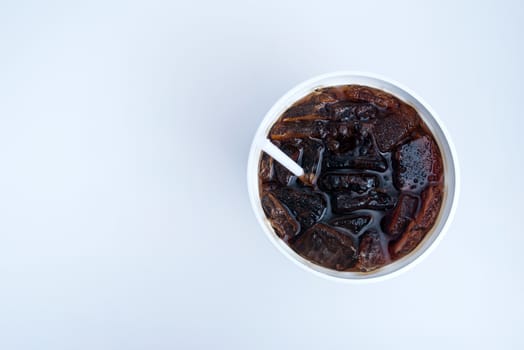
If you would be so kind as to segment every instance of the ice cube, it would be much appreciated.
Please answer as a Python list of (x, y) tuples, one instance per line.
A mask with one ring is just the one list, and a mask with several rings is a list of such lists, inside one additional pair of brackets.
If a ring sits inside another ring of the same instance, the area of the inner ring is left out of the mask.
[(382, 247), (380, 236), (376, 231), (367, 231), (362, 237), (360, 241), (358, 253), (358, 257), (357, 268), (364, 272), (370, 271), (384, 265), (389, 259), (386, 253)]
[(421, 205), (419, 210), (415, 217), (409, 225), (406, 232), (396, 241), (392, 242), (389, 248), (391, 256), (396, 259), (409, 253), (419, 244), (434, 224), (438, 216), (442, 200), (442, 189), (438, 186), (430, 186), (421, 193)]
[(356, 119), (355, 109), (358, 105), (354, 102), (348, 101), (338, 101), (340, 102), (331, 103), (327, 103), (321, 111), (322, 114), (328, 117), (332, 120), (347, 121)]
[(370, 191), (362, 195), (349, 191), (343, 191), (337, 192), (332, 196), (333, 202), (333, 211), (336, 213), (345, 213), (360, 209), (364, 209), (385, 210), (394, 206), (395, 204), (395, 199), (385, 192), (374, 190), (370, 190)]
[(286, 205), (300, 223), (303, 230), (307, 229), (321, 219), (326, 210), (327, 202), (323, 195), (305, 188), (304, 189), (284, 187), (279, 189), (275, 190), (274, 194), (280, 201)]
[(342, 154), (335, 154), (331, 153), (325, 157), (324, 165), (328, 169), (355, 169), (372, 170), (382, 172), (387, 169), (387, 163), (385, 159), (381, 156), (355, 156), (353, 152), (349, 152)]
[(388, 216), (383, 219), (383, 227), (385, 232), (394, 237), (397, 237), (403, 233), (409, 223), (412, 222), (415, 217), (417, 210), (418, 202), (418, 198), (414, 196), (407, 194), (401, 194), (398, 201), (396, 206), (391, 215)]
[(300, 231), (300, 226), (298, 222), (276, 197), (272, 193), (268, 193), (261, 198), (262, 206), (267, 218), (270, 220), (271, 224), (278, 236), (287, 241), (294, 236)]
[(325, 157), (325, 166), (329, 169), (357, 169), (372, 170), (382, 172), (387, 169), (387, 163), (385, 159), (380, 153), (375, 143), (371, 134), (367, 134), (367, 130), (359, 130), (360, 134), (353, 131), (352, 137), (342, 140), (336, 152), (329, 152)]
[(330, 221), (330, 224), (335, 227), (340, 227), (345, 229), (349, 231), (354, 235), (358, 235), (361, 231), (372, 219), (371, 215), (348, 215), (350, 216), (340, 217)]
[(379, 180), (376, 175), (366, 174), (351, 174), (327, 173), (322, 176), (319, 182), (319, 187), (323, 190), (329, 191), (333, 191), (346, 189), (359, 193), (363, 193), (379, 185)]
[(399, 100), (393, 96), (383, 91), (365, 86), (354, 85), (346, 86), (338, 86), (325, 89), (327, 93), (340, 100), (348, 100), (358, 102), (366, 102), (371, 103), (383, 109), (395, 109), (399, 107)]
[(282, 117), (282, 121), (315, 120), (330, 119), (326, 114), (324, 108), (328, 102), (335, 102), (334, 98), (328, 94), (318, 91), (307, 97), (301, 100), (296, 103), (283, 113)]
[(376, 118), (378, 111), (376, 107), (371, 104), (360, 104), (359, 106), (355, 108), (355, 114), (358, 119), (364, 121), (370, 120)]
[(259, 174), (261, 181), (266, 182), (272, 181), (273, 180), (274, 172), (273, 162), (274, 162), (273, 158), (266, 154), (267, 153), (262, 153), (261, 160), (260, 158), (260, 163)]
[(373, 133), (379, 149), (383, 152), (391, 151), (397, 144), (407, 137), (412, 130), (417, 126), (417, 120), (416, 116), (393, 114), (391, 114), (383, 118), (377, 119), (373, 129)]
[(397, 241), (392, 241), (389, 246), (389, 252), (391, 256), (395, 260), (411, 252), (421, 241), (424, 237), (425, 233), (423, 229), (418, 229), (412, 228), (404, 233)]
[(413, 140), (399, 147), (393, 154), (394, 184), (401, 190), (419, 191), (425, 188), (430, 182), (439, 181), (442, 170), (442, 165), (437, 145), (430, 136), (426, 135)]
[(356, 249), (352, 238), (340, 232), (334, 228), (328, 225), (319, 223), (314, 225), (308, 230), (296, 238), (292, 243), (292, 248), (299, 254), (305, 258), (326, 267), (338, 270), (345, 270), (354, 266), (356, 262)]
[(299, 121), (279, 122), (274, 125), (271, 129), (269, 134), (270, 140), (287, 140), (297, 138), (306, 138), (310, 137), (317, 138), (324, 138), (327, 134), (326, 125), (324, 121), (310, 120), (306, 120), (304, 121)]
[(425, 230), (429, 230), (434, 224), (439, 214), (442, 201), (443, 192), (439, 186), (431, 186), (424, 190), (421, 195), (422, 206), (416, 218), (416, 227), (421, 228)]

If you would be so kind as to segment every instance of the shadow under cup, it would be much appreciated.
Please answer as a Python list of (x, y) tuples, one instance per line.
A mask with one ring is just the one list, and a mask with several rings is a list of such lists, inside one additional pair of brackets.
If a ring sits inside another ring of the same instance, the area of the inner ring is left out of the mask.
[[(321, 276), (342, 281), (354, 282), (375, 281), (395, 276), (418, 263), (434, 249), (449, 227), (457, 205), (458, 193), (458, 175), (457, 160), (455, 150), (448, 134), (435, 112), (420, 98), (406, 88), (397, 83), (383, 77), (368, 73), (348, 72), (338, 72), (319, 76), (306, 81), (292, 89), (278, 100), (264, 117), (255, 135), (250, 151), (247, 172), (248, 190), (252, 207), (259, 222), (270, 241), (286, 256), (296, 264), (309, 271)], [(258, 183), (259, 162), (264, 142), (272, 126), (287, 108), (316, 89), (325, 87), (352, 84), (363, 85), (382, 90), (393, 95), (414, 107), (434, 137), (442, 154), (444, 173), (443, 201), (439, 214), (434, 225), (415, 249), (405, 256), (373, 271), (367, 272), (358, 272), (338, 271), (320, 266), (302, 257), (287, 245), (274, 231), (269, 220), (265, 216), (260, 199)]]

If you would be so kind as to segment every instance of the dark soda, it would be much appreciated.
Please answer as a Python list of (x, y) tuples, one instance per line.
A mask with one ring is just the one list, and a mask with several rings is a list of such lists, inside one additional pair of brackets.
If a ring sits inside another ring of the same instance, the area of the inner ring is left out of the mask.
[(442, 156), (434, 137), (414, 108), (389, 93), (369, 87), (357, 85), (345, 85), (317, 89), (288, 108), (273, 125), (268, 136), (270, 140), (303, 168), (305, 173), (299, 179), (268, 155), (262, 152), (259, 164), (259, 187), (262, 206), (277, 235), (297, 253), (316, 264), (335, 270), (369, 272), (386, 265), (412, 252), (435, 224), (442, 204), (444, 179)]

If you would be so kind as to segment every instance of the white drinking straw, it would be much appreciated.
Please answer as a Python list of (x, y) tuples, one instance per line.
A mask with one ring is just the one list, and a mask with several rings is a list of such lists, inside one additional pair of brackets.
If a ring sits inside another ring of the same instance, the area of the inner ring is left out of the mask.
[(262, 150), (298, 177), (304, 176), (304, 170), (292, 159), (275, 145), (268, 139), (265, 140), (262, 146)]

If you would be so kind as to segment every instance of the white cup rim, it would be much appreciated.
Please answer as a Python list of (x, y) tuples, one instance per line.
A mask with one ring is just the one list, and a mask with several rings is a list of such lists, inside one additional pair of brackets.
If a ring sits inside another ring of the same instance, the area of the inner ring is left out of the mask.
[[(279, 251), (301, 268), (314, 274), (332, 280), (349, 283), (364, 283), (382, 281), (399, 275), (414, 267), (430, 254), (441, 241), (450, 226), (456, 211), (460, 187), (460, 178), (456, 150), (449, 134), (438, 115), (428, 103), (415, 93), (401, 84), (389, 78), (373, 73), (353, 71), (338, 71), (317, 76), (300, 83), (290, 90), (279, 99), (266, 114), (255, 134), (250, 150), (247, 169), (247, 182), (250, 201), (256, 217), (267, 237)], [(390, 93), (415, 107), (421, 117), (432, 132), (440, 148), (444, 162), (444, 200), (439, 215), (432, 229), (410, 254), (370, 273), (348, 272), (341, 272), (322, 267), (305, 259), (295, 252), (277, 236), (270, 224), (263, 211), (259, 195), (258, 180), (258, 170), (261, 148), (271, 126), (282, 113), (297, 100), (311, 92), (316, 88), (346, 84), (358, 84), (377, 88)]]

